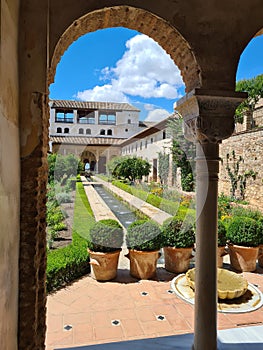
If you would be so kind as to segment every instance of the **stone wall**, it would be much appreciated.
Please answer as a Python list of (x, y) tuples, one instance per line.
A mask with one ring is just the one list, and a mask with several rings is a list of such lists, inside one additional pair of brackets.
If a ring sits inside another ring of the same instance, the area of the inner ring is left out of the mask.
[(18, 12), (19, 0), (1, 1), (0, 14), (1, 31), (0, 38), (1, 42), (0, 49), (0, 141), (1, 141), (0, 154), (0, 258), (0, 349), (17, 350), (18, 293), (18, 269), (19, 247), (19, 212), (20, 172), (18, 120), (18, 83), (17, 50), (18, 39), (17, 38)]
[(249, 201), (251, 205), (263, 211), (263, 176), (262, 172), (263, 156), (263, 127), (257, 128), (250, 131), (237, 134), (228, 139), (223, 141), (220, 147), (220, 155), (223, 160), (223, 164), (221, 164), (220, 172), (219, 193), (223, 192), (228, 195), (230, 194), (230, 182), (225, 168), (226, 164), (226, 157), (227, 153), (231, 154), (234, 149), (236, 157), (242, 156), (244, 160), (244, 164), (240, 168), (241, 173), (247, 170), (254, 170), (257, 174), (256, 179), (254, 180), (250, 178), (247, 182), (247, 188), (245, 194), (245, 199)]

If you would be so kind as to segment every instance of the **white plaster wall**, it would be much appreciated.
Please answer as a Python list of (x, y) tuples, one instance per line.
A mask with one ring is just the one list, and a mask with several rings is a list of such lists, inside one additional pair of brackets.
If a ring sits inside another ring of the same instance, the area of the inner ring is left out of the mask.
[[(66, 134), (66, 136), (81, 136), (86, 135), (86, 129), (91, 129), (91, 135), (87, 135), (93, 137), (100, 136), (100, 132), (103, 128), (106, 133), (105, 137), (107, 137), (107, 130), (112, 130), (112, 135), (109, 136), (120, 138), (128, 138), (142, 130), (139, 126), (139, 112), (128, 111), (116, 112), (116, 125), (90, 124), (63, 123), (55, 123), (55, 109), (51, 107), (50, 116), (50, 135), (58, 135), (60, 136), (65, 135), (64, 131), (67, 127), (69, 130), (69, 134)], [(62, 134), (56, 132), (59, 126), (62, 130)], [(78, 133), (80, 128), (82, 128), (84, 133), (83, 135)], [(128, 124), (128, 119), (130, 119), (132, 123)], [(95, 113), (96, 115), (99, 113)]]
[(0, 349), (17, 350), (17, 344), (18, 297), (18, 269), (19, 247), (19, 193), (20, 189), (19, 146), (18, 115), (18, 83), (17, 60), (17, 44), (18, 12), (19, 0), (1, 0), (1, 17), (0, 76)]
[[(151, 135), (141, 139), (139, 139), (128, 145), (122, 148), (122, 155), (137, 156), (142, 158), (148, 160), (151, 165), (153, 165), (153, 159), (158, 159), (158, 153), (163, 152), (170, 153), (171, 143), (171, 139), (167, 138), (163, 140), (163, 130), (155, 133)], [(151, 178), (152, 174), (152, 167), (149, 175)], [(147, 147), (145, 146), (147, 142)]]

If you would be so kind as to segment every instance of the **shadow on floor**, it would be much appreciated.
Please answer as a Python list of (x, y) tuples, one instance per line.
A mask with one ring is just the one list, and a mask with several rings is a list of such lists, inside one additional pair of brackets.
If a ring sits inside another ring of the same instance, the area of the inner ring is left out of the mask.
[[(163, 350), (192, 350), (194, 335), (192, 334), (185, 334), (154, 338), (125, 341), (101, 344), (92, 345), (77, 347), (64, 348), (63, 350), (139, 350), (156, 350), (154, 349)], [(263, 350), (263, 326), (253, 326), (251, 327), (246, 327), (222, 330), (218, 332), (218, 350)], [(56, 350), (62, 350), (58, 348)]]

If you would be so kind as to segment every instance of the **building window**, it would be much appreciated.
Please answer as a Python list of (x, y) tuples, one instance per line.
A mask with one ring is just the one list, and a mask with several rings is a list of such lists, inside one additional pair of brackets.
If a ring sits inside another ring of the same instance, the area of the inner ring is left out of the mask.
[(86, 129), (86, 135), (91, 135), (91, 129)]
[(56, 109), (55, 120), (55, 122), (64, 123), (73, 123), (74, 121), (74, 115), (73, 110)]
[(135, 149), (137, 152), (137, 147), (138, 149), (137, 144), (136, 142)]
[(69, 133), (69, 128), (64, 128), (64, 133), (67, 134)]
[(77, 122), (80, 124), (95, 124), (95, 112), (91, 110), (78, 110), (77, 115)]
[(128, 119), (128, 124), (131, 124), (131, 119)]
[(147, 148), (147, 144), (148, 144), (147, 140), (145, 140), (145, 148)]
[(142, 142), (140, 142), (140, 150), (142, 150)]
[(112, 130), (110, 129), (107, 130), (107, 135), (112, 135)]
[(151, 140), (151, 144), (153, 144), (154, 139), (152, 137)]
[(84, 132), (83, 128), (80, 128), (79, 130), (79, 134), (84, 134)]
[(163, 134), (163, 139), (166, 139), (166, 131), (164, 129)]
[(125, 129), (125, 132), (128, 132), (128, 129)]
[(103, 129), (100, 130), (100, 135), (105, 135), (105, 130)]
[(60, 127), (57, 128), (57, 133), (62, 133), (62, 128)]
[(110, 125), (115, 125), (116, 123), (116, 115), (112, 113), (102, 112), (99, 115), (99, 124)]

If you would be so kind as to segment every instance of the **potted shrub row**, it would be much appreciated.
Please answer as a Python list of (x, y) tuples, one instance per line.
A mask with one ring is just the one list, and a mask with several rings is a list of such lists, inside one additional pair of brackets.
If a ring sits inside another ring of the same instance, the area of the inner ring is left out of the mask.
[(231, 266), (238, 271), (246, 271), (251, 272), (256, 270), (256, 263), (258, 258), (259, 246), (261, 242), (262, 238), (262, 227), (254, 218), (238, 216), (233, 218), (228, 225), (227, 232), (228, 246)]
[(88, 250), (90, 258), (91, 271), (92, 277), (100, 281), (105, 281), (113, 279), (116, 277), (117, 273), (118, 262), (121, 249), (123, 243), (124, 233), (123, 227), (115, 220), (108, 219), (96, 222), (90, 231), (90, 238), (88, 244)]

